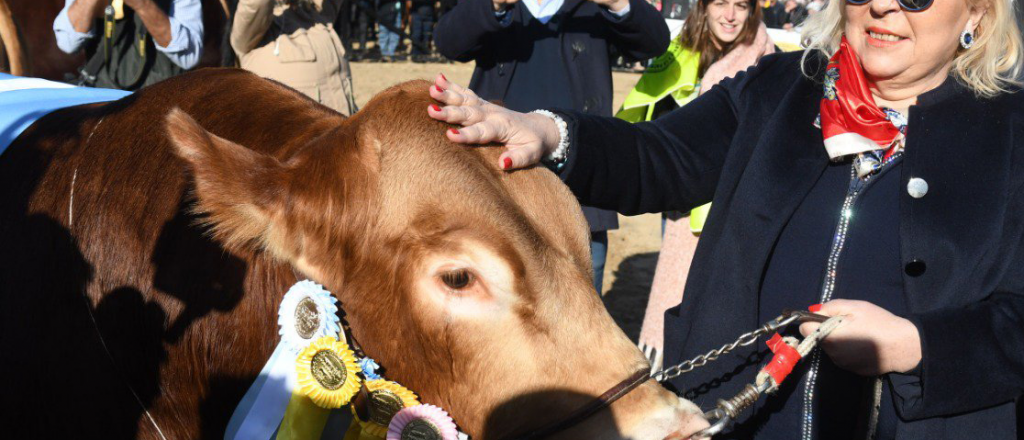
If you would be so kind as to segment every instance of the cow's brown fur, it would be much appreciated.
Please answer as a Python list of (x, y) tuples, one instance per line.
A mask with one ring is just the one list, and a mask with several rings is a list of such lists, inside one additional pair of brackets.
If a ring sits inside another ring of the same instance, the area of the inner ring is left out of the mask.
[[(156, 438), (157, 434), (126, 385), (127, 381), (168, 438), (220, 437), (231, 411), (276, 344), (276, 308), (284, 291), (299, 278), (310, 276), (338, 295), (362, 348), (387, 368), (386, 375), (418, 392), (424, 401), (444, 406), (475, 439), (501, 438), (560, 418), (644, 365), (641, 355), (613, 324), (589, 285), (586, 227), (571, 195), (550, 171), (535, 169), (506, 174), (495, 169), (498, 147), (462, 147), (446, 141), (442, 124), (427, 117), (427, 82), (413, 82), (388, 89), (348, 120), (284, 87), (237, 70), (204, 70), (165, 81), (118, 102), (60, 110), (37, 122), (10, 147), (0, 162), (0, 291), (6, 304), (0, 315), (0, 345), (10, 353), (0, 369), (1, 377), (20, 378), (3, 394), (5, 426), (16, 434), (39, 436)], [(424, 261), (468, 249), (487, 249), (514, 274), (512, 324), (500, 334), (449, 315), (433, 314), (422, 301)], [(650, 384), (629, 395), (622, 406), (665, 405), (666, 394)], [(610, 414), (603, 414), (579, 428), (609, 430)]]

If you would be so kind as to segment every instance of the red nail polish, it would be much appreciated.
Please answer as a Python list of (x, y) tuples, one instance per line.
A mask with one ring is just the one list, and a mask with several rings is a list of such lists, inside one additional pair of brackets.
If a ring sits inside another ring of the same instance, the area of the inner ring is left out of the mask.
[(439, 93), (443, 93), (445, 90), (440, 87), (436, 85), (435, 84), (435, 88)]
[(438, 105), (434, 104), (431, 104), (431, 108), (436, 112), (440, 112), (441, 110), (441, 109)]
[(460, 134), (458, 130), (454, 128), (451, 128), (450, 130), (453, 134), (457, 135)]
[(508, 169), (512, 167), (512, 161), (509, 157), (505, 157), (504, 159), (503, 157), (503, 169)]
[(808, 310), (813, 313), (816, 313), (820, 311), (822, 307), (822, 304), (816, 304), (809, 306)]
[(442, 73), (440, 73), (441, 78), (446, 82), (448, 82), (448, 80), (444, 74)]

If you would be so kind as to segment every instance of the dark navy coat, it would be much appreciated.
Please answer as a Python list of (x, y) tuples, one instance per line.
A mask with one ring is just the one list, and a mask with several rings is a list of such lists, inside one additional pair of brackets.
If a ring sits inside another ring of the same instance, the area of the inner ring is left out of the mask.
[[(903, 158), (898, 206), (899, 256), (906, 315), (919, 328), (924, 356), (917, 375), (887, 375), (899, 419), (896, 439), (1016, 439), (1017, 403), (1024, 394), (1024, 93), (1005, 94), (993, 99), (980, 99), (951, 79), (944, 86), (921, 96), (909, 112), (908, 139)], [(769, 258), (785, 225), (828, 165), (820, 130), (813, 125), (822, 95), (821, 84), (800, 74), (800, 52), (767, 56), (753, 69), (717, 86), (693, 102), (653, 122), (634, 125), (613, 119), (568, 112), (572, 143), (562, 177), (583, 203), (628, 214), (688, 209), (713, 200), (714, 204), (695, 255), (682, 305), (666, 312), (666, 366), (715, 348), (760, 325), (757, 313), (761, 286)], [(671, 383), (679, 390), (702, 395), (702, 402), (732, 396), (755, 377), (762, 344), (726, 356)], [(905, 187), (913, 176), (927, 180), (929, 191), (923, 198), (911, 198)], [(823, 59), (812, 58), (809, 68), (819, 78)]]
[[(660, 13), (644, 0), (630, 0), (630, 12), (620, 19), (606, 9), (588, 0), (566, 0), (550, 23), (556, 30), (559, 39), (552, 47), (559, 52), (553, 58), (560, 61), (543, 63), (553, 72), (546, 78), (536, 79), (567, 78), (570, 102), (554, 106), (602, 116), (612, 116), (612, 79), (608, 46), (613, 45), (627, 56), (641, 60), (655, 57), (667, 51), (670, 36), (667, 26)], [(516, 93), (516, 102), (546, 102), (547, 96), (530, 97), (530, 93), (542, 93), (537, 88), (521, 88), (512, 91), (509, 86), (519, 64), (528, 62), (535, 57), (533, 51), (538, 47), (549, 47), (546, 41), (539, 45), (525, 24), (531, 16), (522, 2), (515, 3), (508, 11), (511, 22), (504, 27), (495, 16), (491, 0), (460, 0), (455, 8), (441, 17), (434, 31), (434, 38), (438, 51), (450, 59), (466, 62), (475, 60), (476, 66), (469, 88), (486, 100), (507, 102), (509, 94)], [(584, 208), (584, 212), (593, 232), (613, 229), (618, 226), (615, 212)], [(528, 112), (545, 105), (515, 109)]]

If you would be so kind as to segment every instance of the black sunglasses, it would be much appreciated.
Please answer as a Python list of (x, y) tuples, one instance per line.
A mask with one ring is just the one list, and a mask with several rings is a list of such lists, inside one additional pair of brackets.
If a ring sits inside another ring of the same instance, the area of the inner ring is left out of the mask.
[[(919, 12), (928, 9), (932, 4), (933, 0), (897, 0), (902, 9), (908, 12)], [(868, 3), (873, 0), (846, 0), (848, 4), (861, 5)]]

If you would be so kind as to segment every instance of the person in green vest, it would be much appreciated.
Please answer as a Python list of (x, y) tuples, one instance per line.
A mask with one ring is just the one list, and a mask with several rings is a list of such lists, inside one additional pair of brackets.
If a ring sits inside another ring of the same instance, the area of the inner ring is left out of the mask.
[[(616, 117), (631, 122), (650, 121), (688, 103), (719, 82), (755, 64), (762, 56), (774, 52), (775, 48), (761, 20), (761, 9), (753, 0), (699, 0), (687, 18), (679, 36), (673, 39), (667, 51), (653, 61), (623, 104)], [(656, 368), (661, 368), (663, 345), (663, 318), (665, 310), (680, 303), (687, 274), (697, 240), (711, 204), (694, 209), (689, 215), (689, 225), (683, 213), (665, 213), (663, 223), (663, 243), (638, 344)]]

